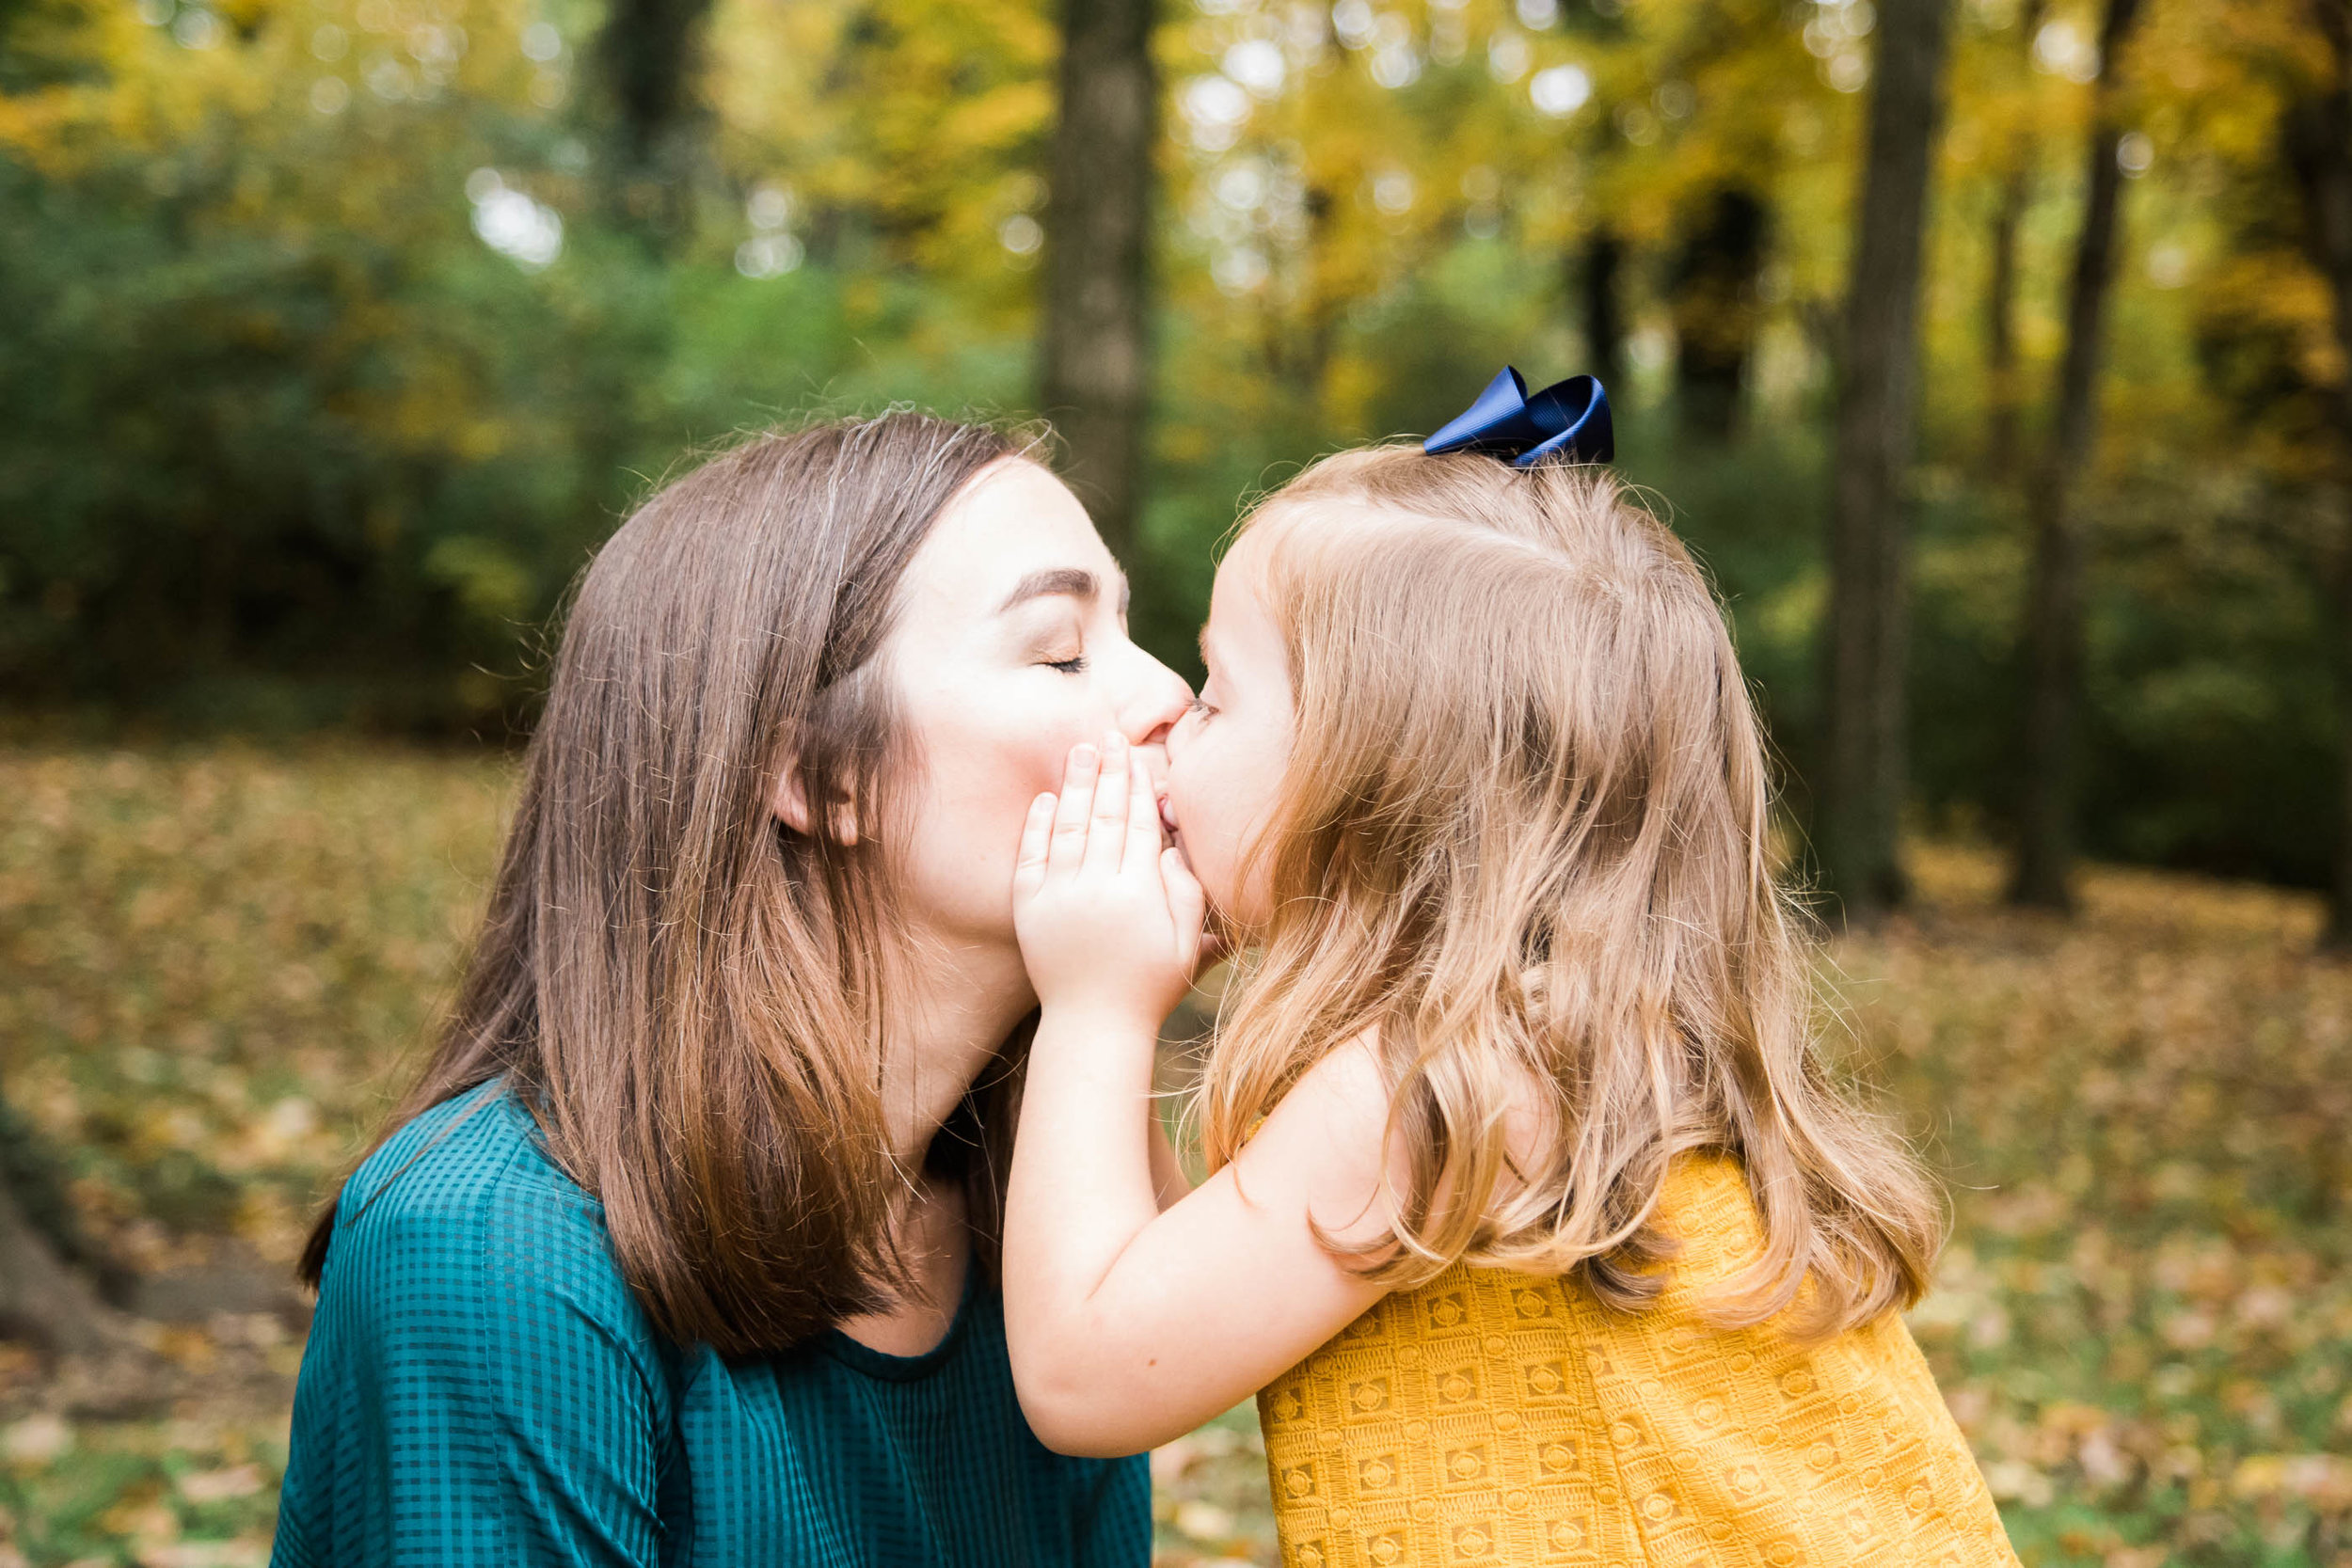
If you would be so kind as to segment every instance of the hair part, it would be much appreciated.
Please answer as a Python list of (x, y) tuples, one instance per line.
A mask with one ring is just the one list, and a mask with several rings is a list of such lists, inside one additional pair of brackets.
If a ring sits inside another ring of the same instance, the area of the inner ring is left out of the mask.
[(1243, 530), (1290, 660), (1298, 722), (1279, 805), (1251, 851), (1274, 911), (1252, 965), (1230, 996), (1200, 1090), (1205, 1150), (1214, 1170), (1311, 1064), (1341, 1041), (1375, 1034), (1395, 1096), (1388, 1135), (1410, 1172), (1391, 1236), (1353, 1252), (1370, 1275), (1408, 1287), (1462, 1259), (1540, 1274), (1579, 1273), (1604, 1303), (1636, 1310), (1657, 1295), (1675, 1243), (1654, 1224), (1672, 1163), (1686, 1151), (1721, 1150), (1740, 1160), (1762, 1223), (1762, 1252), (1715, 1289), (1709, 1307), (1727, 1325), (1785, 1320), (1801, 1338), (1824, 1336), (1918, 1299), (1944, 1230), (1940, 1199), (1894, 1131), (1842, 1094), (1820, 1056), (1807, 920), (1775, 879), (1770, 847), (1771, 782), (1759, 723), (1713, 591), (1681, 543), (1602, 468), (1549, 465), (1518, 471), (1488, 457), (1393, 447), (1347, 451), (1316, 464), (1263, 501)]
[[(887, 1135), (881, 1090), (891, 891), (882, 845), (898, 807), (887, 787), (906, 759), (884, 649), (906, 571), (944, 509), (982, 470), (1035, 443), (983, 425), (896, 412), (754, 436), (658, 491), (618, 530), (587, 570), (569, 613), (483, 924), (437, 1050), (384, 1130), (498, 1076), (534, 1117), (552, 1160), (601, 1203), (619, 1267), (661, 1334), (738, 1356), (781, 1350), (841, 1318), (882, 1306), (909, 1280), (891, 1241), (891, 1208), (907, 1184)], [(809, 832), (794, 832), (772, 816), (776, 781), (788, 768), (808, 805)], [(991, 1232), (998, 1158), (972, 1159), (975, 1229)], [(312, 1233), (302, 1274), (317, 1284), (336, 1221), (332, 1206)]]

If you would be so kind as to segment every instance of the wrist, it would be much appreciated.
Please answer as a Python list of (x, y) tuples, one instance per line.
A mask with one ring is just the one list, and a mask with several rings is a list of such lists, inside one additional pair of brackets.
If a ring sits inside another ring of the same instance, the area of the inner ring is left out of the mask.
[(1080, 994), (1041, 999), (1040, 1031), (1096, 1037), (1137, 1035), (1155, 1043), (1166, 1012), (1132, 996), (1104, 996)]

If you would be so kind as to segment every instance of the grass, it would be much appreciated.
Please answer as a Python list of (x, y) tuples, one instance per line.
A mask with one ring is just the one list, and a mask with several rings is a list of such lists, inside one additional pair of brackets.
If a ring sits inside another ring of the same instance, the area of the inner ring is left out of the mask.
[[(2352, 1563), (2352, 1234), (2344, 1211), (2352, 1129), (2352, 972), (2310, 956), (2319, 912), (2311, 899), (2244, 886), (2109, 869), (2088, 874), (2082, 917), (2067, 924), (1999, 909), (1996, 864), (1980, 851), (1921, 846), (1918, 910), (1872, 938), (1840, 942), (1825, 969), (1866, 1075), (1888, 1092), (1952, 1187), (1955, 1238), (1914, 1325), (1982, 1461), (2022, 1556), (2035, 1565)], [(314, 1202), (372, 1126), (424, 1037), (482, 894), (509, 776), (497, 761), (326, 744), (274, 752), (230, 746), (116, 753), (20, 743), (0, 747), (0, 1082), (13, 1106), (67, 1153), (75, 1216), (143, 1272), (288, 1266)], [(159, 1409), (76, 1411), (27, 1352), (0, 1344), (0, 1564), (239, 1565), (265, 1559), (299, 1338), (268, 1311), (228, 1310), (151, 1330), (176, 1379)], [(1161, 1562), (1271, 1561), (1261, 1456), (1247, 1409), (1155, 1455)]]

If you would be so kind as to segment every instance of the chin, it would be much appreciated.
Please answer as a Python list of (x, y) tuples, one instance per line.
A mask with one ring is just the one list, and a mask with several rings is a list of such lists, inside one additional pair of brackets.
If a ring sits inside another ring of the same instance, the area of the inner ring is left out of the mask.
[(1230, 935), (1241, 930), (1241, 925), (1232, 914), (1232, 900), (1221, 891), (1203, 880), (1201, 885), (1204, 897), (1206, 921), (1211, 929), (1218, 929)]

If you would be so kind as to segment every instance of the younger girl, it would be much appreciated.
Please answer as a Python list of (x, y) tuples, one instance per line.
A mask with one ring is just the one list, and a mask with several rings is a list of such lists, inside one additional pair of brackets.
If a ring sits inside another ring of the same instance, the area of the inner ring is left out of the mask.
[[(1043, 1010), (1029, 1063), (1004, 1239), (1010, 1354), (1023, 1407), (1047, 1445), (1075, 1454), (1124, 1454), (1167, 1441), (1257, 1391), (1287, 1564), (2013, 1564), (1994, 1504), (1897, 1311), (1919, 1296), (1940, 1235), (1936, 1197), (1890, 1133), (1840, 1098), (1816, 1051), (1800, 925), (1770, 874), (1767, 768), (1749, 696), (1709, 588), (1676, 539), (1600, 469), (1378, 448), (1321, 462), (1257, 509), (1216, 576), (1201, 698), (1170, 735), (1164, 800), (1136, 751), (1113, 735), (1073, 752), (1062, 790), (1033, 804), (1015, 879), (1016, 926)], [(1164, 1210), (1155, 1198), (1149, 1139), (1153, 1037), (1198, 962), (1203, 896), (1252, 958), (1229, 997), (1200, 1096), (1210, 1180)]]

